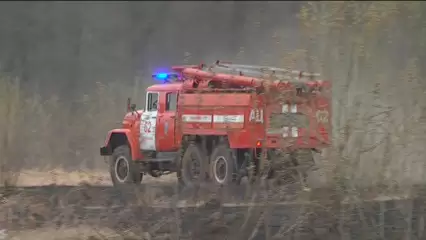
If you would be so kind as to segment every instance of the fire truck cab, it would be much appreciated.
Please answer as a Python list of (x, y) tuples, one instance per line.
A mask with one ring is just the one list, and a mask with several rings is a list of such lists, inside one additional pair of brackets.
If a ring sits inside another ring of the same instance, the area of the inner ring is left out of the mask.
[[(180, 183), (186, 186), (192, 186), (206, 181), (221, 185), (239, 182), (245, 175), (251, 179), (261, 176), (275, 176), (280, 169), (298, 166), (306, 159), (313, 163), (312, 153), (328, 147), (330, 143), (330, 84), (326, 81), (315, 80), (316, 74), (278, 68), (224, 63), (218, 61), (211, 66), (201, 65), (172, 67), (173, 72), (153, 74), (153, 78), (164, 82), (147, 88), (144, 110), (136, 110), (135, 105), (128, 103), (128, 111), (124, 118), (121, 128), (111, 130), (108, 134), (104, 145), (100, 150), (101, 156), (110, 156), (110, 173), (114, 185), (140, 183), (145, 173), (156, 177), (175, 172)], [(282, 159), (283, 154), (291, 156), (288, 161)]]

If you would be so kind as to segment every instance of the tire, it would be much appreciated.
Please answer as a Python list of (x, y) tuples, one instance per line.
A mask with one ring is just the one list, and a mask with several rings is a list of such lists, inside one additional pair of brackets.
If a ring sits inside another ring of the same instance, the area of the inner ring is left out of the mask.
[(179, 149), (179, 154), (176, 160), (176, 173), (178, 182), (178, 186), (184, 186), (185, 184), (182, 179), (182, 160), (184, 156), (185, 152), (186, 146), (181, 146)]
[(268, 177), (270, 179), (274, 179), (279, 185), (284, 184), (284, 185), (293, 183), (295, 180), (294, 175), (295, 177), (294, 170), (291, 168), (295, 166), (294, 165), (290, 156), (284, 156), (273, 150), (272, 150), (268, 152), (268, 156), (270, 162), (271, 160), (272, 167)]
[(315, 163), (315, 162), (312, 149), (299, 149), (301, 150), (297, 150), (291, 153), (290, 154), (292, 161), (295, 166), (303, 166), (307, 169), (311, 168)]
[(110, 173), (113, 184), (115, 186), (134, 184), (140, 184), (144, 175), (140, 171), (139, 165), (132, 160), (131, 157), (130, 150), (128, 146), (123, 145), (114, 149), (110, 162)]
[[(180, 162), (180, 166), (177, 174), (179, 183), (185, 187), (194, 187), (199, 185), (205, 181), (206, 176), (205, 171), (207, 162), (206, 160), (206, 156), (198, 145), (194, 143), (190, 143), (186, 149)], [(192, 164), (195, 162), (198, 166), (199, 174), (197, 175), (194, 174), (194, 170), (192, 168)]]
[(309, 189), (308, 182), (308, 173), (313, 166), (315, 165), (315, 161), (313, 155), (313, 151), (310, 149), (300, 149), (302, 150), (297, 150), (291, 153), (290, 156), (292, 160), (293, 164), (293, 165), (297, 167), (296, 173), (297, 173), (299, 179), (298, 179), (303, 189), (305, 190)]
[(211, 180), (217, 185), (227, 185), (236, 182), (237, 177), (235, 173), (236, 173), (234, 163), (234, 159), (230, 148), (225, 144), (220, 144), (216, 146), (212, 153), (210, 161), (210, 172)]

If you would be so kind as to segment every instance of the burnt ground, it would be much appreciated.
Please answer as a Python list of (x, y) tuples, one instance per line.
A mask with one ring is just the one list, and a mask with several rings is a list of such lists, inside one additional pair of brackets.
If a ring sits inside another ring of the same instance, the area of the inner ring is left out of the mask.
[[(177, 191), (172, 184), (157, 184), (117, 189), (112, 187), (80, 186), (52, 186), (2, 189), (3, 194), (0, 209), (0, 227), (10, 232), (33, 229), (69, 227), (85, 225), (94, 228), (109, 228), (125, 236), (133, 235), (138, 237), (126, 239), (179, 239), (221, 239), (385, 239), (426, 239), (424, 228), (426, 214), (424, 192), (423, 188), (417, 188), (410, 198), (397, 200), (384, 198), (370, 201), (343, 203), (342, 198), (331, 189), (317, 189), (308, 193), (296, 193), (290, 190), (270, 191), (266, 189), (248, 189), (243, 186), (230, 189), (214, 189), (206, 187), (196, 190)], [(88, 239), (108, 239), (95, 236)], [(366, 196), (368, 191), (359, 192)]]

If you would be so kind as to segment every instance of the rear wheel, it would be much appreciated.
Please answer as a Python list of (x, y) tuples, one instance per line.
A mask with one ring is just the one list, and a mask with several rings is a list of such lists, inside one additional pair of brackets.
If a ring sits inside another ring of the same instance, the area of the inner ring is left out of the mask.
[(306, 191), (309, 191), (310, 189), (308, 185), (308, 174), (309, 170), (313, 167), (315, 163), (313, 155), (313, 151), (310, 149), (302, 149), (294, 151), (290, 155), (290, 156), (294, 165), (296, 168), (296, 170), (302, 189)]
[(308, 149), (302, 150), (304, 149), (282, 154), (276, 150), (272, 150), (268, 152), (268, 156), (272, 164), (272, 168), (269, 174), (269, 178), (273, 178), (276, 184), (280, 185), (284, 185), (291, 184), (299, 182), (304, 190), (308, 190), (307, 180), (308, 174), (309, 169), (314, 165), (314, 161), (312, 151)]
[(114, 186), (123, 185), (134, 184), (138, 184), (142, 181), (143, 175), (140, 171), (139, 165), (132, 160), (131, 159), (130, 150), (128, 146), (123, 145), (115, 148), (110, 161), (110, 173), (112, 181)]
[(205, 167), (207, 163), (205, 154), (204, 154), (199, 145), (195, 143), (191, 143), (187, 147), (179, 165), (180, 165), (178, 172), (179, 183), (187, 187), (192, 187), (196, 186), (205, 181), (206, 176), (205, 171)]
[(234, 158), (231, 149), (225, 144), (221, 144), (216, 146), (212, 153), (210, 161), (210, 175), (213, 182), (218, 185), (226, 185), (236, 181), (237, 176), (235, 175)]
[(268, 175), (269, 180), (270, 179), (274, 179), (276, 184), (281, 185), (285, 185), (294, 183), (295, 179), (295, 174), (293, 169), (294, 167), (292, 160), (288, 154), (284, 154), (276, 150), (271, 150), (269, 151), (268, 152), (268, 158), (271, 163), (271, 169)]

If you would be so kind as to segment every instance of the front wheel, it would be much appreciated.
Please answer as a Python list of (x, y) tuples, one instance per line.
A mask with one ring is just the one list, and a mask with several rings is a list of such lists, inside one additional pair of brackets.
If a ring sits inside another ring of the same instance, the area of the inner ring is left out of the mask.
[(142, 182), (143, 175), (140, 171), (138, 164), (131, 160), (130, 150), (128, 146), (123, 145), (115, 148), (111, 157), (110, 164), (110, 173), (112, 181), (114, 186), (130, 184), (138, 184)]

